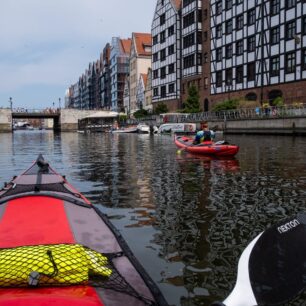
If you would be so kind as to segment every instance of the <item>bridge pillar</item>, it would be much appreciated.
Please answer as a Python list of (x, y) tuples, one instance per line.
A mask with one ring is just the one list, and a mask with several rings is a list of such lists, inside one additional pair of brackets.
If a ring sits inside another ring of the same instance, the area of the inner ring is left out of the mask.
[(12, 132), (12, 113), (10, 109), (0, 109), (0, 132)]

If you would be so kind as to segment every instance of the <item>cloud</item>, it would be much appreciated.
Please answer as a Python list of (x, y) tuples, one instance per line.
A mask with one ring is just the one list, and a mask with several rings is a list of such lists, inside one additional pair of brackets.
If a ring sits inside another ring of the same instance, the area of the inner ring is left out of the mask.
[(153, 17), (156, 0), (36, 0), (2, 0), (0, 14), (0, 94), (20, 89), (23, 86), (36, 85), (62, 85), (63, 89), (78, 80), (79, 76), (84, 72), (90, 62), (97, 60), (103, 48), (107, 42), (111, 42), (112, 36), (130, 37), (132, 32), (150, 32), (151, 21)]

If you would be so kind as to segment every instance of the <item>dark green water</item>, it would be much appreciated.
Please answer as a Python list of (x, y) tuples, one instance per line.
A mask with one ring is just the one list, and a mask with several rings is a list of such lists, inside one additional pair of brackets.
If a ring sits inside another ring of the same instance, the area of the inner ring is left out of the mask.
[[(43, 153), (45, 157), (58, 172), (65, 175), (70, 182), (110, 217), (112, 221), (124, 236), (136, 256), (161, 289), (169, 303), (173, 305), (209, 305), (212, 301), (224, 299), (232, 289), (236, 278), (236, 269), (239, 256), (250, 240), (263, 230), (274, 223), (297, 212), (306, 210), (306, 138), (297, 138), (282, 136), (238, 136), (228, 135), (227, 140), (240, 145), (240, 151), (234, 160), (220, 160), (193, 156), (185, 153), (179, 154), (170, 136), (155, 136), (131, 134), (95, 134), (88, 135), (69, 133), (55, 134), (45, 131), (18, 131), (13, 134), (0, 134), (0, 184), (26, 169), (39, 153)], [(306, 305), (306, 295), (301, 297), (289, 305)]]

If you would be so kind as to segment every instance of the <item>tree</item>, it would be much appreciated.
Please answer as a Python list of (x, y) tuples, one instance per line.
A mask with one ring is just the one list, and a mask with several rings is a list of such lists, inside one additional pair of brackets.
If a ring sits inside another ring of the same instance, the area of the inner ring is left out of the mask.
[(139, 109), (141, 110), (138, 110), (133, 114), (135, 118), (141, 118), (147, 116), (148, 114), (147, 110), (143, 109)]
[(200, 112), (199, 94), (197, 87), (193, 84), (188, 88), (188, 96), (186, 100), (183, 104), (183, 110), (181, 111), (188, 113), (193, 113)]
[(161, 102), (162, 103), (158, 103), (155, 109), (155, 114), (158, 114), (167, 113), (168, 111), (167, 105), (165, 103)]

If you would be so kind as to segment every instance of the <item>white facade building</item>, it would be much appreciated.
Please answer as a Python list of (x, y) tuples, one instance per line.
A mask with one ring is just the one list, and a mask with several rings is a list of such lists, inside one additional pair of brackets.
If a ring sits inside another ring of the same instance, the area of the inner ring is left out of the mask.
[(153, 43), (152, 50), (152, 103), (164, 102), (164, 103), (169, 104), (174, 103), (176, 107), (180, 96), (180, 87), (181, 73), (180, 56), (181, 50), (180, 35), (181, 31), (180, 26), (180, 19), (179, 12), (181, 1), (173, 0), (158, 0), (156, 7), (152, 25), (152, 39)]

